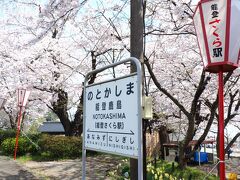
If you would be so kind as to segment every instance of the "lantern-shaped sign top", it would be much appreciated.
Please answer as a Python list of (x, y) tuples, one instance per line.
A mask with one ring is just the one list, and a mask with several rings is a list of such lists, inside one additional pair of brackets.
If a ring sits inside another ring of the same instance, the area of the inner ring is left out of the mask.
[(18, 89), (18, 106), (21, 107), (25, 107), (27, 103), (28, 98), (30, 94), (30, 91), (28, 91), (25, 89)]
[(240, 0), (201, 0), (198, 4), (196, 10), (194, 14), (194, 24), (198, 38), (198, 42), (200, 49), (203, 61), (204, 67), (209, 72), (217, 73), (220, 71), (226, 72), (231, 71), (238, 67), (240, 56)]

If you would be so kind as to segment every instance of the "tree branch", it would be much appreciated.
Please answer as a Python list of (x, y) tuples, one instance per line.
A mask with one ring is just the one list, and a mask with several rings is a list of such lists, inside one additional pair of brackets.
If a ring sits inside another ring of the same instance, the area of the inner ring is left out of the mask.
[(147, 67), (149, 74), (150, 74), (153, 81), (156, 86), (157, 88), (158, 86), (158, 89), (168, 97), (185, 115), (189, 118), (191, 117), (191, 115), (179, 101), (175, 98), (165, 89), (161, 86), (152, 70), (151, 65), (150, 66), (148, 59), (147, 61), (146, 56), (144, 62)]

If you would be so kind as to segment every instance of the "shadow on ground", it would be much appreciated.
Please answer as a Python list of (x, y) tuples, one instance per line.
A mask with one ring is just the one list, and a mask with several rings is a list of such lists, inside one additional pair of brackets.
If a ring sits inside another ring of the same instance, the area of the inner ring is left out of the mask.
[(16, 172), (13, 171), (17, 171), (14, 169), (10, 170), (15, 173), (8, 173), (5, 171), (0, 170), (0, 179), (3, 180), (37, 180), (37, 178), (33, 175), (25, 170), (20, 170)]

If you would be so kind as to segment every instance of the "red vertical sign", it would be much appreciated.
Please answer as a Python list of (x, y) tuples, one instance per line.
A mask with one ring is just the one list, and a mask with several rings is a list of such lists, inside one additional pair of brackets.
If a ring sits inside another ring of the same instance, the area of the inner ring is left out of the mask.
[(16, 138), (15, 146), (14, 155), (14, 160), (16, 160), (17, 151), (18, 145), (18, 139), (20, 132), (21, 127), (22, 115), (23, 108), (26, 106), (27, 101), (30, 94), (30, 91), (28, 91), (25, 89), (18, 89), (18, 106), (20, 109), (19, 108), (18, 119), (17, 127)]

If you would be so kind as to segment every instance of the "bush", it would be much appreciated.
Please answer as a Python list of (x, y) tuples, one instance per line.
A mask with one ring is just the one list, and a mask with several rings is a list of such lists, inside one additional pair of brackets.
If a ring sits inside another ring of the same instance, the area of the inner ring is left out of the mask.
[(73, 158), (80, 157), (81, 155), (82, 146), (82, 142), (80, 137), (73, 137), (59, 136), (47, 135), (43, 135), (39, 141), (39, 145), (41, 149), (41, 156), (46, 159), (50, 159), (69, 158)]
[[(37, 151), (36, 147), (29, 142), (29, 140), (24, 137), (19, 137), (18, 142), (17, 156), (18, 155), (23, 155), (27, 153), (35, 153)], [(2, 142), (1, 147), (2, 153), (6, 155), (13, 155), (14, 153), (16, 139), (14, 138), (10, 138), (6, 139)]]
[[(30, 140), (31, 138), (31, 141), (35, 142), (33, 143), (38, 142), (41, 138), (42, 134), (38, 133), (33, 133), (35, 134), (27, 134), (27, 136)], [(24, 137), (24, 136), (23, 135), (23, 137)]]
[(4, 140), (8, 138), (12, 138), (16, 136), (16, 131), (12, 129), (8, 130), (1, 130), (0, 128), (0, 146), (1, 144)]
[[(24, 155), (28, 153), (40, 156), (42, 160), (51, 160), (56, 159), (73, 158), (80, 157), (81, 155), (82, 146), (82, 142), (80, 137), (75, 137), (55, 136), (51, 135), (33, 134), (28, 134), (26, 138), (25, 136), (20, 136), (18, 142), (18, 148), (17, 155)], [(4, 136), (4, 140), (1, 145), (1, 149), (3, 154), (12, 156), (14, 154), (15, 142), (15, 136), (14, 134), (14, 138), (9, 138), (5, 139), (7, 132)], [(40, 147), (37, 147), (32, 143), (33, 142), (39, 146)], [(30, 140), (32, 141), (31, 143)]]

